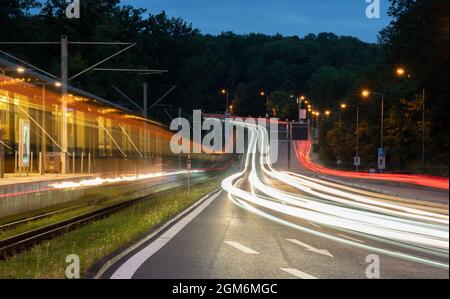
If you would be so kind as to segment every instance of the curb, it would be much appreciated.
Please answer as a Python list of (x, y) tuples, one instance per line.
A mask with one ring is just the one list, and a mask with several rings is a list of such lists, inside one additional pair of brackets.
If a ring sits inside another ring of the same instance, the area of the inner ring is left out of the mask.
[[(379, 193), (396, 197), (402, 197), (405, 196), (398, 192), (392, 192), (380, 187), (372, 187), (359, 183), (354, 183), (348, 182), (330, 177), (325, 176), (321, 175), (317, 175), (316, 177), (332, 182), (344, 185), (351, 187), (360, 189), (373, 192)], [(413, 189), (420, 190), (427, 190), (426, 188), (418, 187), (419, 186), (399, 185), (391, 185), (392, 187), (403, 188)], [(424, 201), (424, 198), (419, 196), (408, 196), (409, 199), (416, 200)], [(428, 190), (433, 191), (439, 192), (442, 190), (430, 189)]]
[[(121, 259), (147, 242), (163, 231), (171, 225), (179, 220), (198, 206), (214, 194), (222, 192), (222, 188), (220, 187), (207, 194), (195, 203), (190, 206), (186, 209), (181, 212), (173, 218), (169, 220), (153, 231), (148, 235), (144, 237), (119, 253), (114, 255), (113, 257), (102, 263), (102, 265), (99, 270), (90, 272), (87, 273), (86, 278), (100, 279), (111, 267)], [(95, 265), (92, 267), (95, 268)]]
[[(342, 184), (347, 186), (362, 189), (368, 191), (380, 193), (393, 196), (399, 197), (401, 195), (395, 192), (391, 192), (381, 188), (370, 187), (362, 184), (345, 182), (341, 180), (328, 177), (319, 175), (318, 177), (322, 179), (336, 183)], [(419, 198), (414, 198), (417, 199)]]

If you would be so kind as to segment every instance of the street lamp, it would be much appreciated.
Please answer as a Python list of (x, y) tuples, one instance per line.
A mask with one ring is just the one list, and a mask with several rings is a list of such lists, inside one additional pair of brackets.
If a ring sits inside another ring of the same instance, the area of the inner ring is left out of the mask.
[(302, 95), (301, 97), (300, 95), (300, 100), (304, 102), (305, 104), (305, 105), (309, 103), (309, 101), (308, 101), (306, 96)]
[(319, 128), (319, 118), (321, 115), (322, 114), (318, 111), (316, 111), (312, 114), (315, 116), (316, 116), (316, 128)]
[(396, 70), (396, 74), (399, 76), (404, 76), (406, 72), (404, 68), (400, 67), (399, 66)]
[(331, 115), (338, 114), (339, 122), (339, 127), (341, 127), (342, 122), (341, 111), (337, 111), (337, 112), (329, 110), (326, 110), (324, 113), (326, 117), (330, 117)]
[[(308, 104), (308, 100), (307, 100), (306, 96), (302, 95), (302, 96), (297, 97), (297, 101), (299, 113), (299, 120), (301, 123), (302, 119), (301, 113), (302, 109), (302, 101), (305, 105), (305, 109), (308, 109), (309, 112), (310, 105), (306, 106)], [(307, 118), (306, 114), (304, 117)]]
[[(359, 158), (359, 105), (349, 105), (345, 103), (342, 103), (341, 105), (341, 109), (345, 110), (349, 107), (356, 108), (357, 115), (356, 120), (356, 158)], [(355, 163), (356, 171), (357, 173), (359, 169), (359, 163)]]
[(266, 92), (262, 91), (260, 93), (261, 98), (262, 97), (266, 96), (266, 118), (269, 118), (269, 112), (268, 108), (269, 102), (269, 94), (266, 94)]
[(221, 92), (222, 94), (226, 95), (226, 110), (225, 112), (227, 115), (229, 111), (228, 107), (229, 109), (229, 94), (228, 90), (224, 89), (222, 89)]
[(361, 94), (364, 98), (368, 98), (370, 95), (370, 91), (366, 89), (362, 90)]
[(361, 93), (361, 95), (365, 98), (369, 98), (372, 94), (381, 97), (381, 140), (380, 144), (381, 144), (380, 148), (383, 148), (384, 142), (384, 100), (385, 96), (383, 93), (373, 92), (370, 91), (366, 89), (364, 89)]

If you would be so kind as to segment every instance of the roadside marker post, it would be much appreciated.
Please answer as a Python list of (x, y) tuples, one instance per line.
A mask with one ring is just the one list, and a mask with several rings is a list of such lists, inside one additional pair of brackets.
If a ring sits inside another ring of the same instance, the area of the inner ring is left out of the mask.
[(188, 193), (190, 193), (190, 173), (192, 166), (191, 156), (189, 154), (188, 156), (187, 163), (188, 179)]

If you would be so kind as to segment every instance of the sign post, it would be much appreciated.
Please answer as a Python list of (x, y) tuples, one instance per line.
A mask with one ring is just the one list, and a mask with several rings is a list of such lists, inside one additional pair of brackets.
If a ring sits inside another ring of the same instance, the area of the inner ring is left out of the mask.
[(188, 193), (190, 193), (190, 173), (192, 166), (191, 160), (191, 156), (189, 155), (188, 155), (187, 163), (188, 179)]
[(380, 171), (381, 174), (385, 168), (386, 170), (386, 149), (384, 148), (379, 148), (378, 151), (378, 168)]
[(355, 157), (354, 158), (354, 165), (356, 168), (356, 172), (358, 172), (359, 168), (360, 165), (361, 167), (361, 157), (357, 156)]

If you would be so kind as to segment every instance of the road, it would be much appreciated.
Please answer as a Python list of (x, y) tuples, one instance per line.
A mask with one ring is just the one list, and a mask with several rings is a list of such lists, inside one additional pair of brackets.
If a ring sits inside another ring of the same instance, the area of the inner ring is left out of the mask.
[[(209, 197), (185, 217), (121, 259), (104, 274), (102, 278), (199, 278), (282, 278), (326, 279), (337, 278), (367, 278), (379, 258), (379, 278), (448, 278), (448, 210), (441, 207), (365, 191), (273, 169), (267, 155), (254, 150), (256, 142), (251, 140), (242, 171), (225, 180), (222, 185), (224, 190)], [(248, 128), (256, 136), (263, 133), (253, 128)]]

